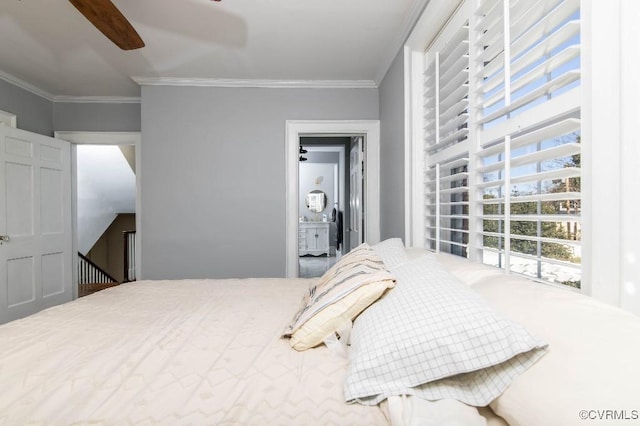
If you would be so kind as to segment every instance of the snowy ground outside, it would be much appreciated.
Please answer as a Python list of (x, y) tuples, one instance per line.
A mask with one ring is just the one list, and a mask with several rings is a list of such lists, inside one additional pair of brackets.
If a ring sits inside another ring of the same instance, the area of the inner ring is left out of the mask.
[[(581, 275), (579, 265), (575, 267), (546, 263), (543, 261), (541, 267), (541, 277), (543, 280), (560, 284), (567, 281), (580, 281)], [(515, 256), (512, 254), (510, 258), (511, 264), (511, 272), (520, 273), (534, 278), (538, 278), (538, 261)], [(495, 252), (485, 250), (483, 253), (483, 263), (489, 265), (498, 267), (500, 254)], [(502, 259), (504, 263), (504, 254)]]

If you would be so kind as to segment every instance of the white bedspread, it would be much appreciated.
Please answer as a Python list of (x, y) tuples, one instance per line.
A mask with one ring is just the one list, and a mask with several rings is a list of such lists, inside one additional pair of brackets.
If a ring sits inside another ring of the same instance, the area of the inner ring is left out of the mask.
[(380, 408), (346, 404), (342, 393), (347, 360), (332, 356), (324, 346), (300, 353), (291, 349), (288, 342), (279, 338), (283, 327), (296, 311), (309, 281), (286, 279), (145, 281), (118, 286), (0, 327), (0, 424), (42, 423), (47, 424), (91, 423), (102, 424), (203, 424), (246, 425), (387, 424)]

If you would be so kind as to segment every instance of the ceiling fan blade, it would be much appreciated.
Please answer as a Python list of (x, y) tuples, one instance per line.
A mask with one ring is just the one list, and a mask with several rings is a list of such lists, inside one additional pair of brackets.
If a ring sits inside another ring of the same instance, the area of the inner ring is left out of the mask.
[(140, 48), (145, 46), (143, 41), (134, 28), (124, 16), (110, 0), (69, 0), (93, 25), (115, 44), (123, 50), (131, 50)]

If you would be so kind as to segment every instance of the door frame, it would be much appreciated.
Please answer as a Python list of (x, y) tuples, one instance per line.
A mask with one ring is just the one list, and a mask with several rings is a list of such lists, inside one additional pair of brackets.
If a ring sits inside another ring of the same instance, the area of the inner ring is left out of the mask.
[(287, 278), (293, 278), (298, 277), (298, 227), (299, 174), (298, 170), (299, 160), (299, 142), (301, 136), (347, 136), (364, 135), (365, 153), (365, 199), (364, 203), (365, 215), (365, 231), (366, 239), (369, 244), (376, 244), (380, 239), (380, 120), (287, 120), (285, 136), (285, 156), (286, 174), (285, 185), (286, 191), (285, 195), (286, 223), (285, 233), (286, 251), (286, 260), (285, 265)]
[[(141, 214), (141, 171), (142, 167), (141, 156), (141, 132), (95, 132), (73, 131), (55, 131), (53, 136), (71, 143), (71, 172), (72, 222), (72, 243), (73, 277), (74, 283), (77, 283), (78, 277), (77, 262), (78, 243), (77, 192), (77, 145), (81, 144), (104, 145), (135, 145), (135, 158), (136, 198), (135, 202), (136, 218), (135, 273), (138, 280), (142, 278), (141, 258), (142, 237)], [(73, 298), (77, 299), (78, 293), (77, 285), (74, 285)]]

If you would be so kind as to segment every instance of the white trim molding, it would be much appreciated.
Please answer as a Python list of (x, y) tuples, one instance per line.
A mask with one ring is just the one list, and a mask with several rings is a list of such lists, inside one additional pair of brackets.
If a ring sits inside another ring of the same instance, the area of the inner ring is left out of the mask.
[(583, 292), (596, 298), (640, 315), (640, 228), (637, 224), (637, 210), (640, 205), (637, 190), (640, 174), (637, 163), (640, 156), (637, 140), (638, 97), (640, 92), (637, 76), (640, 65), (637, 55), (629, 53), (640, 39), (640, 29), (637, 24), (640, 8), (636, 0), (623, 0), (609, 3), (582, 1), (581, 17), (583, 24), (582, 48), (583, 73), (581, 84), (583, 105), (582, 112), (582, 142), (583, 246), (582, 253), (583, 275)]
[(50, 101), (53, 101), (54, 96), (51, 94), (19, 78), (5, 72), (0, 71), (0, 79), (1, 79), (17, 87)]
[(99, 103), (106, 104), (112, 103), (112, 104), (135, 103), (141, 103), (141, 97), (131, 97), (109, 96), (72, 96), (60, 95), (55, 97), (54, 95), (53, 102), (60, 103)]
[(0, 71), (0, 79), (6, 81), (12, 85), (36, 95), (51, 102), (76, 103), (141, 103), (141, 97), (109, 96), (78, 96), (54, 95), (3, 71)]
[(13, 128), (17, 128), (17, 116), (14, 114), (1, 110), (0, 111), (0, 125), (2, 125)]
[(337, 120), (333, 121), (323, 120), (286, 120), (285, 153), (286, 175), (285, 183), (286, 191), (285, 197), (286, 219), (286, 277), (291, 278), (298, 276), (298, 227), (299, 149), (300, 136), (346, 136), (365, 135), (365, 231), (366, 241), (370, 244), (377, 243), (380, 239), (380, 122), (376, 120)]
[(279, 80), (257, 79), (229, 79), (207, 78), (178, 78), (156, 77), (132, 77), (134, 81), (140, 85), (155, 86), (181, 86), (204, 87), (222, 87), (263, 88), (377, 88), (376, 82), (372, 80)]

